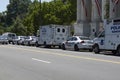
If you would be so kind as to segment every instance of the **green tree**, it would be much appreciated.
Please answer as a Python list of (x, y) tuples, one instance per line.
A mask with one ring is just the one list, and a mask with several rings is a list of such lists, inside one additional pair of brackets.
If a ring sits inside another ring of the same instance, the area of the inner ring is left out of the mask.
[(8, 26), (6, 24), (6, 20), (7, 14), (6, 16), (6, 11), (1, 13), (0, 14), (0, 24), (4, 27)]
[(62, 25), (67, 24), (67, 25), (71, 24), (76, 21), (76, 0), (75, 1), (71, 0), (67, 0), (65, 3), (60, 0), (55, 0), (48, 2), (44, 2), (40, 4), (37, 0), (34, 0), (32, 4), (29, 6), (29, 10), (27, 15), (24, 20), (24, 25), (28, 27), (30, 31), (31, 28), (34, 32), (34, 34), (35, 34), (37, 30), (38, 30), (40, 25), (44, 25), (55, 24), (60, 24)]
[(28, 35), (36, 34), (36, 30), (37, 31), (40, 24), (40, 19), (39, 14), (40, 16), (39, 11), (40, 7), (39, 9), (40, 5), (40, 3), (36, 0), (34, 0), (32, 4), (29, 6), (28, 10), (29, 10), (27, 15), (24, 20), (23, 24), (27, 27), (27, 35)]
[(17, 16), (18, 16), (22, 19), (23, 19), (28, 11), (28, 8), (31, 3), (31, 0), (10, 0), (10, 3), (7, 7), (7, 23), (9, 26), (13, 24)]
[(54, 24), (70, 24), (74, 21), (75, 23), (76, 17), (76, 0), (75, 1), (71, 0), (67, 0), (63, 2), (61, 1), (63, 0), (54, 0), (48, 3), (42, 3), (42, 15), (43, 13), (42, 18), (43, 16), (42, 20), (43, 24), (51, 24), (49, 23)]
[(16, 33), (18, 35), (26, 35), (27, 31), (26, 27), (23, 25), (21, 20), (18, 16), (14, 22), (15, 23), (11, 26), (10, 30), (12, 30), (10, 31)]

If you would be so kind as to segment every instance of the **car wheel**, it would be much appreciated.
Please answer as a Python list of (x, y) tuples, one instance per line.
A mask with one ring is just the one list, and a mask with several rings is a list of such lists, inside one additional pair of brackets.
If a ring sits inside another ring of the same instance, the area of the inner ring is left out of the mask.
[(15, 45), (15, 42), (11, 41), (13, 42), (10, 43)]
[(66, 50), (65, 45), (66, 44), (62, 44), (62, 49), (65, 50)]
[(8, 44), (8, 42), (5, 43)]
[(93, 51), (97, 54), (99, 54), (100, 50), (98, 45), (96, 45), (93, 47)]
[(18, 41), (17, 40), (17, 45), (19, 45)]
[(89, 52), (92, 52), (93, 50), (94, 49), (89, 49)]
[(75, 45), (74, 48), (75, 51), (79, 51), (78, 45)]
[(28, 42), (28, 46), (31, 46), (30, 42)]
[(39, 47), (39, 45), (37, 41), (35, 44), (36, 47)]

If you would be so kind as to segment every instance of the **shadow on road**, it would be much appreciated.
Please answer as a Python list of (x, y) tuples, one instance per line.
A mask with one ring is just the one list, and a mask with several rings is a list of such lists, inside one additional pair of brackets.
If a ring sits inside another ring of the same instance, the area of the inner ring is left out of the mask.
[(101, 52), (100, 54), (109, 56), (113, 56), (120, 57), (120, 54), (114, 54), (110, 51), (104, 51), (106, 52)]

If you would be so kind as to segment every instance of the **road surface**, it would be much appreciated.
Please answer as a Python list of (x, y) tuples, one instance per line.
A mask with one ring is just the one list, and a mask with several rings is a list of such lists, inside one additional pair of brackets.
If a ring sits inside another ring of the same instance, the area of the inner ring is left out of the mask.
[(66, 50), (65, 51), (60, 49), (52, 49), (40, 48), (23, 46), (9, 45), (0, 45), (0, 80), (120, 80), (120, 57), (118, 56), (105, 55), (101, 54), (96, 54), (89, 52), (84, 52), (86, 51), (80, 52), (78, 52)]

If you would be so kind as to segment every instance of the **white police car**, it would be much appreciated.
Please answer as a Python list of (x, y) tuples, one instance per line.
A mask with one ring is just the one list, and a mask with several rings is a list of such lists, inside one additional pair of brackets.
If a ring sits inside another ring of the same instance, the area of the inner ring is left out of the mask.
[(68, 49), (72, 49), (76, 51), (80, 50), (81, 49), (89, 49), (87, 50), (92, 51), (93, 40), (92, 40), (89, 38), (85, 36), (73, 36), (67, 39), (67, 40), (63, 42), (61, 46), (63, 50)]

